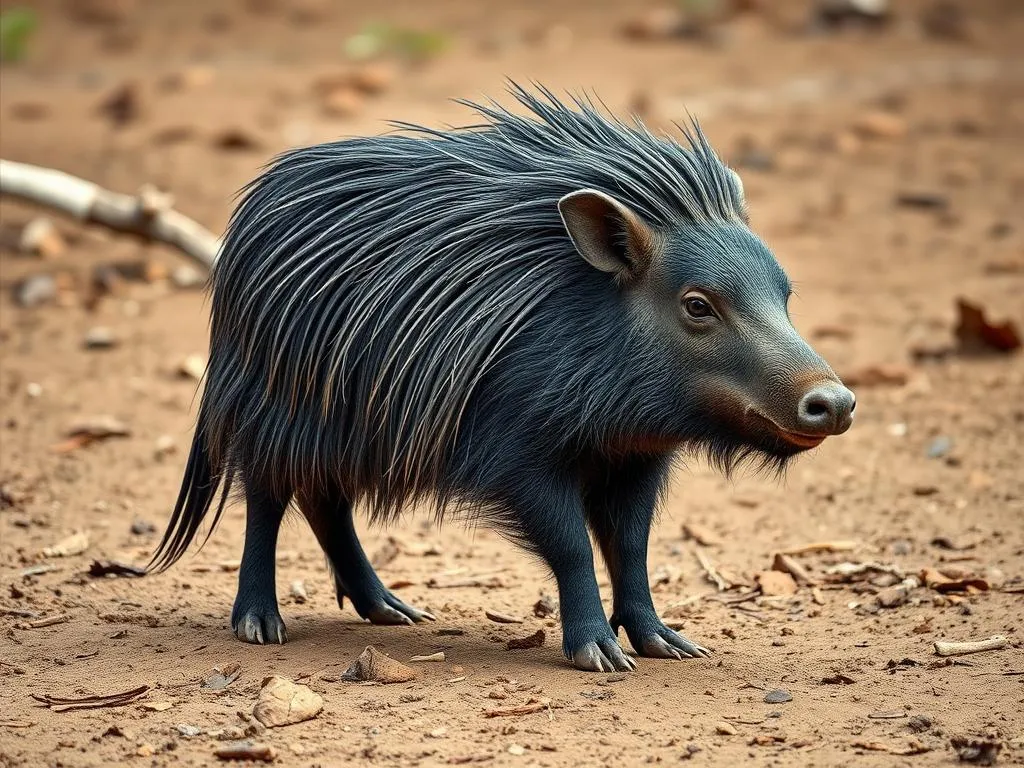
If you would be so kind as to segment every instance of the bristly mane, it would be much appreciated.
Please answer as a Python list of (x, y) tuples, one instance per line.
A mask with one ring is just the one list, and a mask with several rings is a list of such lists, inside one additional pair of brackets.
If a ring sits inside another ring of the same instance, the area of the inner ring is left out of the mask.
[[(466, 406), (483, 377), (531, 320), (531, 311), (551, 295), (572, 285), (586, 265), (575, 252), (557, 211), (557, 201), (568, 192), (591, 187), (618, 198), (657, 229), (683, 221), (744, 219), (742, 196), (734, 176), (719, 160), (696, 123), (681, 129), (685, 144), (609, 116), (588, 99), (572, 98), (573, 110), (539, 85), (538, 96), (513, 83), (509, 90), (527, 114), (522, 117), (494, 103), (460, 102), (479, 111), (484, 123), (447, 131), (395, 122), (403, 133), (341, 141), (286, 152), (249, 186), (233, 216), (212, 278), (211, 363), (196, 432), (210, 454), (210, 485), (228, 485), (237, 471), (262, 472), (294, 487), (340, 482), (349, 498), (368, 501), (374, 517), (389, 516), (410, 500), (437, 494), (445, 461), (457, 438)], [(168, 556), (182, 542), (172, 537)]]

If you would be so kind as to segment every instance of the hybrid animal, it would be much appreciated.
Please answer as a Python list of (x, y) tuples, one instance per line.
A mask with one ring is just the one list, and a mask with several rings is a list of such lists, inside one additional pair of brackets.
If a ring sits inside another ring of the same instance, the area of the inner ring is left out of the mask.
[[(397, 122), (396, 134), (339, 141), (286, 152), (248, 187), (231, 221), (212, 278), (211, 350), (207, 378), (181, 491), (152, 567), (165, 568), (182, 556), (212, 507), (216, 525), (234, 483), (243, 486), (248, 521), (231, 626), (240, 640), (283, 644), (287, 638), (275, 595), (275, 547), (282, 516), (293, 501), (307, 519), (333, 570), (339, 605), (346, 596), (362, 618), (385, 625), (434, 619), (384, 588), (360, 546), (352, 520), (356, 505), (384, 523), (413, 501), (494, 525), (545, 561), (558, 584), (564, 653), (579, 669), (609, 671), (636, 667), (616, 640), (621, 627), (639, 655), (666, 658), (703, 657), (709, 650), (664, 626), (651, 602), (646, 561), (649, 530), (675, 457), (701, 453), (726, 472), (745, 458), (781, 470), (789, 458), (850, 427), (855, 397), (793, 328), (787, 310), (791, 285), (769, 249), (750, 231), (740, 178), (721, 162), (696, 124), (682, 130), (682, 141), (654, 135), (639, 123), (616, 120), (587, 99), (565, 104), (545, 89), (510, 88), (525, 115), (492, 104), (470, 104), (483, 118), (481, 124), (445, 132)], [(614, 591), (610, 622), (602, 609), (589, 535), (598, 542)]]

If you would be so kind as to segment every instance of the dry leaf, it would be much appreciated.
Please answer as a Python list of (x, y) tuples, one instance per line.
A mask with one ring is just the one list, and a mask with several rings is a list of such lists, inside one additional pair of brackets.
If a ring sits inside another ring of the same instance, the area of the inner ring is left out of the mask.
[(324, 706), (324, 699), (307, 686), (295, 683), (285, 678), (275, 675), (264, 679), (258, 700), (252, 714), (259, 722), (268, 727), (277, 727), (302, 722), (313, 718), (321, 712)]

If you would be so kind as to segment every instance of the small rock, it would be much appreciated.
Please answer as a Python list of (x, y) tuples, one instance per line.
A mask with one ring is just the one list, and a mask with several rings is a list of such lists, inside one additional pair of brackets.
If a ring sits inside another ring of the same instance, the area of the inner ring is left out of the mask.
[(506, 644), (507, 650), (522, 650), (535, 648), (543, 646), (545, 639), (545, 632), (542, 630), (538, 630), (534, 633), (526, 637), (513, 639), (509, 640)]
[(149, 535), (155, 533), (157, 529), (155, 525), (147, 520), (137, 519), (131, 524), (130, 532), (134, 535)]
[(429, 731), (427, 735), (431, 738), (443, 738), (447, 736), (448, 731), (447, 727), (442, 726)]
[(176, 368), (177, 374), (181, 377), (198, 381), (202, 379), (205, 373), (206, 367), (205, 359), (201, 355), (193, 354), (185, 357), (177, 364)]
[(213, 136), (212, 141), (214, 147), (226, 151), (251, 151), (259, 149), (262, 145), (262, 141), (251, 131), (237, 127), (224, 129)]
[(114, 332), (111, 328), (104, 326), (94, 326), (87, 331), (84, 338), (84, 346), (88, 349), (109, 349), (115, 347), (119, 342)]
[(973, 31), (965, 9), (959, 4), (950, 0), (937, 0), (922, 12), (920, 19), (921, 26), (925, 33), (933, 38), (946, 41), (959, 42), (969, 42), (973, 37)]
[(516, 756), (520, 756), (524, 755), (526, 750), (523, 746), (516, 744), (510, 744), (507, 750), (509, 754)]
[(785, 689), (772, 689), (766, 693), (763, 700), (765, 703), (774, 704), (784, 703), (792, 701), (793, 698), (789, 691)]
[(206, 283), (206, 278), (200, 271), (193, 267), (188, 265), (180, 265), (172, 271), (170, 277), (173, 284), (180, 289), (192, 289), (204, 287)]
[(890, 112), (880, 111), (874, 111), (861, 115), (856, 121), (853, 127), (857, 134), (865, 138), (876, 139), (900, 139), (907, 135), (907, 124), (902, 118)]
[(995, 764), (1002, 746), (1000, 742), (991, 738), (976, 739), (961, 737), (951, 738), (951, 744), (961, 762), (966, 762), (978, 765), (990, 766)]
[(353, 88), (362, 93), (369, 95), (378, 95), (392, 86), (397, 78), (397, 71), (393, 66), (385, 62), (375, 62), (361, 65), (352, 71), (349, 82)]
[(157, 460), (161, 459), (173, 453), (177, 450), (176, 442), (173, 436), (165, 434), (157, 438), (154, 448), (154, 455)]
[(762, 593), (767, 596), (786, 596), (795, 594), (798, 589), (796, 582), (790, 574), (780, 571), (771, 570), (759, 572), (755, 575), (755, 579), (761, 589)]
[(687, 19), (679, 7), (665, 6), (650, 9), (627, 22), (622, 29), (624, 36), (639, 41), (665, 40), (682, 35), (687, 26)]
[(82, 553), (90, 546), (90, 540), (88, 534), (80, 531), (73, 534), (65, 538), (53, 545), (45, 548), (41, 551), (41, 556), (49, 558), (74, 556)]
[(722, 721), (715, 724), (715, 730), (717, 734), (724, 735), (737, 735), (738, 731), (733, 725), (727, 722)]
[(347, 118), (357, 114), (363, 109), (363, 99), (359, 92), (352, 87), (344, 86), (332, 90), (323, 96), (322, 105), (324, 111), (328, 116)]
[(416, 670), (382, 653), (372, 646), (366, 646), (363, 652), (350, 666), (342, 676), (342, 679), (351, 682), (362, 682), (369, 681), (387, 684), (394, 683), (408, 682), (417, 676)]
[(925, 715), (915, 715), (910, 717), (907, 723), (907, 727), (914, 733), (921, 733), (929, 730), (932, 726), (932, 722), (931, 718)]
[(45, 259), (54, 258), (63, 254), (67, 247), (64, 238), (51, 220), (45, 217), (38, 217), (33, 219), (23, 228), (18, 241), (18, 248), (23, 253), (40, 256)]
[(200, 735), (202, 731), (199, 727), (193, 725), (183, 724), (179, 724), (174, 727), (177, 733), (186, 738), (191, 738)]
[(28, 308), (35, 307), (51, 302), (56, 298), (58, 290), (57, 282), (52, 275), (44, 274), (30, 276), (17, 285), (14, 297), (19, 306)]
[(275, 727), (302, 722), (314, 718), (322, 711), (324, 704), (323, 698), (314, 692), (307, 686), (295, 683), (285, 678), (276, 675), (266, 678), (263, 682), (258, 701), (253, 710), (253, 716), (266, 727)]
[(930, 458), (943, 458), (949, 453), (952, 447), (952, 440), (946, 436), (938, 436), (932, 440), (927, 449), (927, 456)]
[(190, 90), (208, 85), (214, 80), (216, 73), (213, 68), (203, 65), (192, 65), (166, 76), (161, 82), (161, 87), (168, 91)]
[(905, 604), (909, 598), (909, 590), (902, 584), (897, 586), (889, 587), (878, 592), (876, 596), (876, 600), (879, 606), (883, 608), (894, 608)]
[(206, 677), (201, 686), (202, 688), (210, 690), (221, 690), (225, 688), (237, 679), (241, 673), (241, 667), (239, 663), (235, 662), (230, 662), (213, 668), (212, 673)]
[(816, 20), (822, 25), (828, 27), (864, 26), (877, 29), (885, 25), (890, 20), (889, 4), (888, 0), (818, 0)]
[(538, 618), (546, 618), (557, 612), (557, 605), (554, 599), (549, 595), (543, 594), (539, 600), (533, 606), (533, 615)]
[(293, 580), (290, 586), (290, 595), (296, 604), (305, 604), (308, 600), (308, 596), (303, 580)]

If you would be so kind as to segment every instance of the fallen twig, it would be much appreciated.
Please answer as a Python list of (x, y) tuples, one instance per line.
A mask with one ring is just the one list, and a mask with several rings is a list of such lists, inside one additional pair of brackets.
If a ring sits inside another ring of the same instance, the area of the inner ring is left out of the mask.
[(787, 549), (781, 550), (781, 554), (786, 555), (796, 555), (816, 553), (831, 553), (851, 551), (857, 548), (857, 542), (845, 540), (839, 541), (833, 541), (817, 542)]
[(951, 656), (971, 654), (986, 651), (1002, 649), (1008, 645), (1007, 637), (996, 635), (984, 640), (960, 642), (948, 641), (934, 641), (935, 653), (940, 656)]
[(108, 695), (67, 698), (48, 695), (31, 694), (32, 698), (42, 703), (55, 712), (63, 712), (76, 710), (123, 706), (132, 702), (150, 689), (149, 685), (143, 685), (131, 690)]
[(693, 553), (704, 572), (707, 579), (715, 585), (719, 591), (725, 591), (729, 589), (734, 585), (722, 576), (712, 562), (706, 556), (703, 552), (697, 549), (692, 549)]
[(121, 194), (104, 189), (93, 183), (57, 170), (0, 159), (0, 193), (66, 213), (83, 222), (101, 224), (111, 229), (171, 245), (207, 268), (213, 267), (220, 244), (218, 238), (195, 221), (170, 208), (171, 200), (151, 187), (144, 188), (135, 196)]

